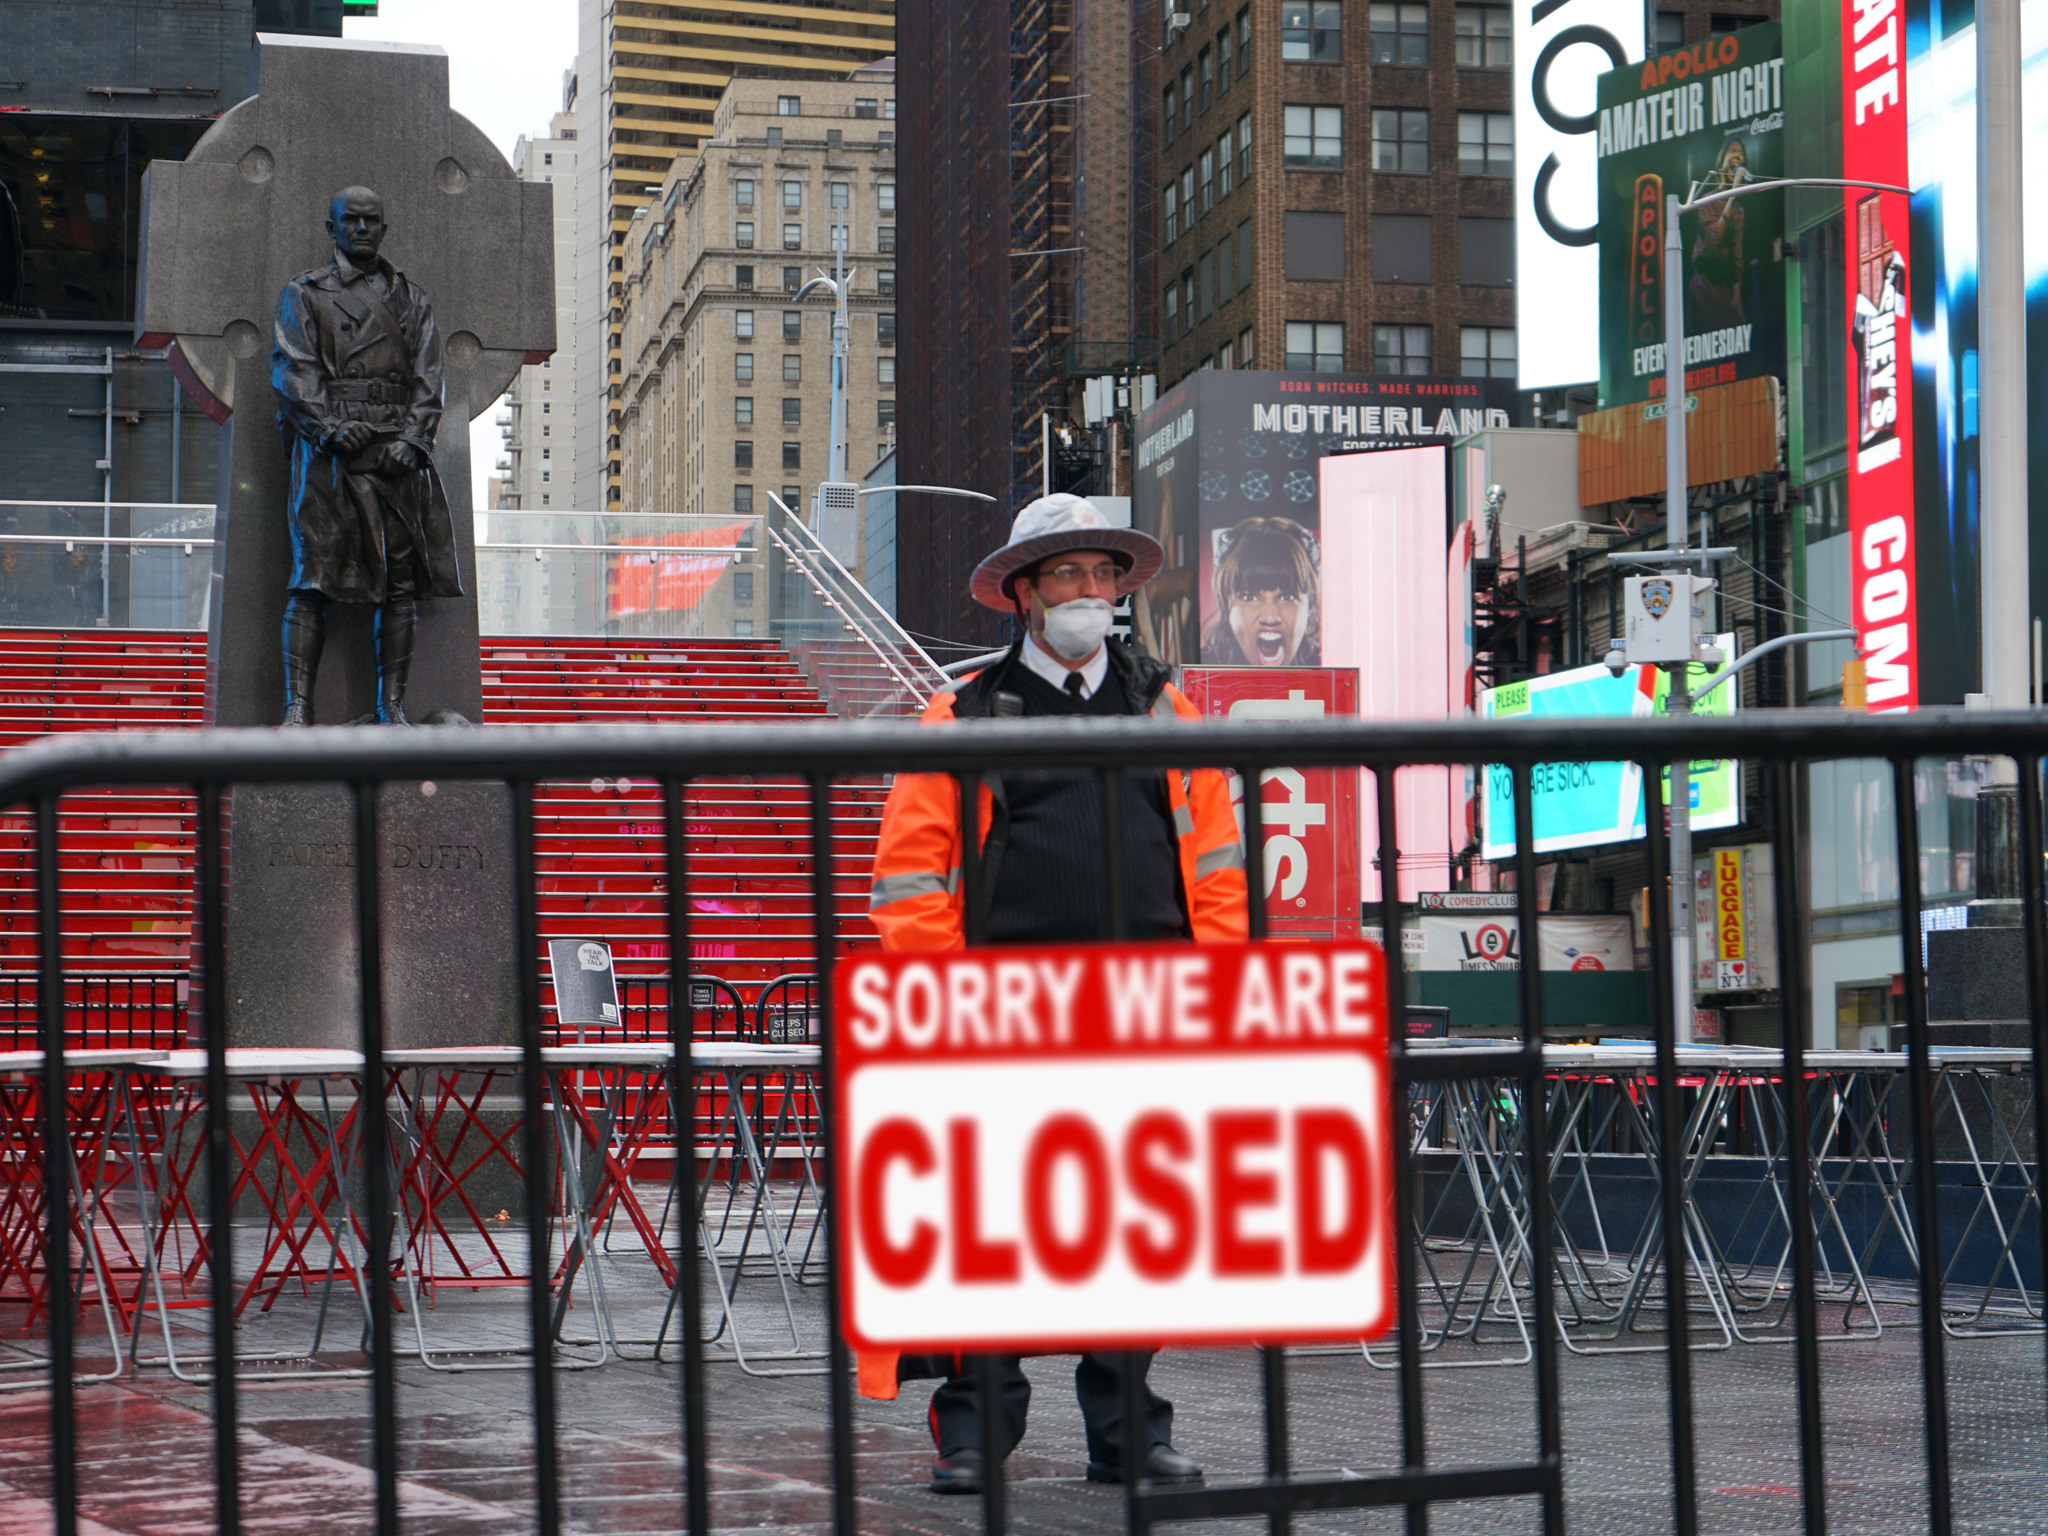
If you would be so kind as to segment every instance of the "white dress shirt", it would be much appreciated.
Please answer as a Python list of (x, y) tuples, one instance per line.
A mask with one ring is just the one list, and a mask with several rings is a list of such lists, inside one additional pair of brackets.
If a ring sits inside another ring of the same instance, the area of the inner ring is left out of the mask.
[(1072, 669), (1046, 649), (1036, 635), (1028, 637), (1022, 648), (1021, 660), (1025, 666), (1057, 690), (1065, 692), (1067, 679), (1071, 673), (1077, 671), (1083, 682), (1081, 697), (1084, 700), (1093, 696), (1103, 682), (1108, 666), (1106, 645), (1098, 647), (1094, 654), (1077, 669)]

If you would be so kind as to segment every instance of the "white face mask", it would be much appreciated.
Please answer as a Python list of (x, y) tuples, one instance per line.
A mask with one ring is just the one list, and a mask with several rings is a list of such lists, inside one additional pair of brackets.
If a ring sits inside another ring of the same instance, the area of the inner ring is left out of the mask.
[(1110, 628), (1113, 617), (1112, 605), (1104, 599), (1084, 597), (1071, 600), (1046, 610), (1043, 635), (1046, 642), (1057, 655), (1071, 662), (1081, 662), (1092, 656), (1101, 645)]

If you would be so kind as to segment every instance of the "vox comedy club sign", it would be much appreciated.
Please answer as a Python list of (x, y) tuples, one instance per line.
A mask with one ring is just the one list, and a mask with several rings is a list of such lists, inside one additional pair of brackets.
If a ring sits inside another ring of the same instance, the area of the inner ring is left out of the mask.
[(842, 1093), (835, 1148), (848, 1212), (838, 1227), (846, 1331), (857, 1345), (878, 1348), (1045, 1350), (1185, 1342), (1279, 1342), (1371, 1338), (1385, 1331), (1393, 1315), (1387, 1018), (1383, 956), (1374, 944), (1104, 945), (865, 957), (838, 968), (834, 1029)]

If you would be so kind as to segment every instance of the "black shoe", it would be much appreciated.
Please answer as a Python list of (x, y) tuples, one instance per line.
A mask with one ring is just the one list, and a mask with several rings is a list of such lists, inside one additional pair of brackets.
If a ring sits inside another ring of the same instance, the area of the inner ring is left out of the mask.
[[(1151, 1482), (1166, 1484), (1186, 1484), (1203, 1482), (1205, 1473), (1200, 1465), (1168, 1444), (1159, 1443), (1152, 1445), (1146, 1468), (1146, 1479)], [(1113, 1464), (1090, 1460), (1086, 1473), (1087, 1481), (1120, 1485), (1125, 1478), (1121, 1462)]]
[(984, 1469), (983, 1457), (980, 1449), (961, 1449), (934, 1462), (932, 1470), (931, 1491), (941, 1494), (958, 1495), (979, 1494), (983, 1491)]

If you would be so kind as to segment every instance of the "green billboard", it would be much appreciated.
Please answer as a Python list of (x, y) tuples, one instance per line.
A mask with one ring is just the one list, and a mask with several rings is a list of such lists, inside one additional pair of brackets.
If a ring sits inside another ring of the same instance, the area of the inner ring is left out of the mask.
[[(1537, 854), (1640, 839), (1644, 834), (1645, 813), (1640, 770), (1635, 763), (1580, 761), (1539, 764), (1532, 772), (1532, 805)], [(1478, 714), (1489, 720), (1580, 718), (1639, 718), (1665, 714), (1669, 692), (1669, 674), (1655, 666), (1630, 667), (1618, 678), (1601, 664), (1538, 677), (1479, 692)], [(1692, 826), (1697, 830), (1725, 829), (1740, 824), (1741, 776), (1737, 760), (1701, 760), (1690, 763)], [(1484, 767), (1482, 857), (1491, 860), (1512, 858), (1515, 852), (1513, 781), (1510, 769), (1496, 764)], [(1716, 688), (1695, 709), (1700, 715), (1729, 715), (1736, 709), (1737, 684)], [(1689, 670), (1689, 687), (1696, 693), (1719, 671), (1695, 663)], [(1735, 657), (1735, 636), (1723, 633), (1714, 642), (1731, 664)], [(1669, 770), (1663, 776), (1663, 798), (1669, 802)]]
[[(1664, 397), (1665, 201), (1783, 175), (1783, 67), (1780, 26), (1766, 22), (1605, 73), (1597, 87), (1598, 234), (1600, 271), (1601, 405), (1607, 409)], [(1783, 377), (1786, 357), (1782, 193), (1754, 193), (1681, 215), (1685, 363), (1688, 390), (1766, 376)]]

